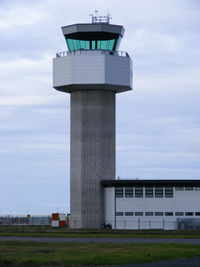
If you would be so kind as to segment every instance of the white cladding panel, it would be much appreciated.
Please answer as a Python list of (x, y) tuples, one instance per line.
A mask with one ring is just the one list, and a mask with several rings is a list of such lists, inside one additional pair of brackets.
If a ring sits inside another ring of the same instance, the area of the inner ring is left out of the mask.
[(53, 59), (53, 86), (60, 86), (66, 84), (71, 84), (73, 79), (72, 78), (73, 70), (73, 66), (74, 62), (73, 58), (69, 56), (67, 60), (65, 59), (67, 58), (63, 57)]
[[(200, 191), (196, 190), (189, 191), (185, 190), (181, 191), (177, 191), (173, 188), (173, 198), (154, 198), (156, 197), (150, 198), (145, 197), (145, 191), (142, 198), (130, 197), (132, 198), (125, 198), (125, 193), (123, 198), (115, 198), (115, 187), (104, 187), (105, 195), (105, 223), (111, 223), (114, 228), (116, 223), (116, 229), (154, 229), (158, 228), (171, 229), (176, 229), (177, 225), (177, 218), (183, 219), (187, 219), (187, 218), (200, 220), (200, 216), (195, 216), (195, 212), (200, 212)], [(173, 216), (156, 216), (155, 217), (155, 212), (173, 212)], [(143, 212), (143, 216), (125, 216), (125, 212)], [(175, 216), (175, 212), (183, 212), (185, 216)], [(145, 212), (153, 212), (154, 214), (153, 216), (145, 216)], [(115, 212), (123, 212), (123, 216), (115, 216)], [(193, 216), (186, 216), (184, 212), (193, 212)], [(115, 205), (111, 205), (111, 203), (115, 203)], [(143, 191), (145, 188), (143, 186)]]
[(111, 188), (105, 188), (104, 191), (104, 199), (105, 197), (104, 206), (104, 216), (105, 220), (107, 223), (111, 223), (111, 225), (115, 217), (115, 188), (113, 187), (109, 187)]
[(66, 56), (54, 58), (53, 63), (53, 87), (59, 90), (69, 92), (74, 90), (89, 89), (100, 89), (109, 90), (113, 91), (120, 92), (132, 89), (132, 63), (131, 59), (127, 56), (122, 56), (102, 53), (93, 53), (88, 50), (88, 53), (72, 54)]
[(84, 54), (82, 55), (72, 56), (73, 60), (73, 67), (72, 65), (73, 71), (73, 76), (72, 84), (94, 84), (105, 83), (105, 56), (99, 55), (100, 54), (94, 55), (90, 55)]
[(59, 213), (59, 220), (61, 221), (65, 221), (66, 217), (66, 214), (64, 213)]
[(150, 198), (134, 198), (136, 197), (130, 198), (116, 198), (116, 211), (143, 211), (143, 212), (147, 211), (151, 211), (156, 212), (154, 211), (175, 212), (180, 211), (187, 212), (191, 211), (196, 212), (200, 211), (200, 191), (194, 191), (196, 190), (188, 191), (175, 191), (174, 189), (174, 194), (173, 198), (154, 198), (156, 197)]
[(74, 84), (100, 84), (105, 83), (105, 57), (101, 55), (92, 55), (83, 54), (79, 55), (71, 55), (64, 57), (59, 57), (54, 59), (53, 74), (53, 86), (55, 87)]
[(58, 221), (52, 220), (52, 225), (51, 223), (52, 227), (59, 227), (59, 221), (57, 220)]
[(105, 76), (106, 84), (112, 84), (121, 85), (132, 86), (132, 76), (131, 65), (132, 67), (131, 60), (127, 57), (121, 57), (117, 56), (105, 55)]

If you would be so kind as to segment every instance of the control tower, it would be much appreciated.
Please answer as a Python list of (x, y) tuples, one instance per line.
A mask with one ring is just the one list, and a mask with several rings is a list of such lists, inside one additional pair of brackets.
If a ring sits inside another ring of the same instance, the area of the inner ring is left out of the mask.
[(132, 89), (132, 61), (127, 52), (122, 52), (118, 51), (120, 41), (124, 34), (124, 30), (123, 26), (109, 24), (109, 17), (98, 17), (93, 16), (91, 24), (75, 24), (62, 27), (62, 31), (69, 51), (57, 53), (53, 61), (53, 87), (57, 90), (71, 94), (70, 125), (70, 208), (71, 217), (70, 228), (100, 228), (104, 222), (104, 202), (103, 189), (100, 183), (101, 179), (115, 179), (116, 143), (116, 126), (115, 122), (116, 118), (116, 93), (124, 92)]

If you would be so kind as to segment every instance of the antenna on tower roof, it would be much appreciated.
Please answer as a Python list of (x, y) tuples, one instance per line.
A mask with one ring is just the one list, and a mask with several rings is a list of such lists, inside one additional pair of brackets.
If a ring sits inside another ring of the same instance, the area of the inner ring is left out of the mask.
[(92, 23), (105, 23), (109, 24), (111, 19), (112, 19), (110, 14), (109, 13), (105, 16), (98, 16), (98, 10), (95, 10), (95, 14), (90, 14), (89, 16), (93, 17), (92, 18)]

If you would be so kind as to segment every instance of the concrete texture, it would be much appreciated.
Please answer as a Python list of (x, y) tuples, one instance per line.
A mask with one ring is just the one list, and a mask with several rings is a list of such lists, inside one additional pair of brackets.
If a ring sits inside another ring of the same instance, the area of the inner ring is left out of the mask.
[(70, 152), (70, 168), (71, 216), (70, 228), (100, 228), (104, 220), (104, 203), (103, 188), (100, 184), (101, 180), (106, 179), (110, 180), (115, 178), (115, 92), (99, 90), (84, 90), (80, 91), (71, 92), (71, 138), (70, 143), (71, 147)]

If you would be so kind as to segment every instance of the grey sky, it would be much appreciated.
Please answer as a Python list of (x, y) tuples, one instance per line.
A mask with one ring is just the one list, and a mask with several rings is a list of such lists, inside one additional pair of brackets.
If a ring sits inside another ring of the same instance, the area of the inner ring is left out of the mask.
[(200, 178), (200, 109), (199, 105), (200, 93), (200, 36), (199, 32), (200, 18), (200, 0), (160, 0), (90, 1), (69, 1), (65, 0), (23, 1), (18, 0), (0, 1), (0, 103), (1, 107), (0, 120), (1, 134), (0, 161), (0, 214), (7, 214), (11, 213), (24, 214), (28, 211), (32, 214), (47, 214), (54, 211), (69, 211), (69, 95), (55, 91), (52, 87), (52, 60), (56, 52), (68, 50), (59, 27), (79, 22), (90, 22), (89, 14), (98, 9), (103, 15), (110, 11), (112, 18), (111, 23), (124, 25), (126, 31), (119, 50), (126, 51), (132, 56), (134, 69), (133, 91), (117, 95), (117, 174), (122, 178), (156, 178), (196, 179)]

